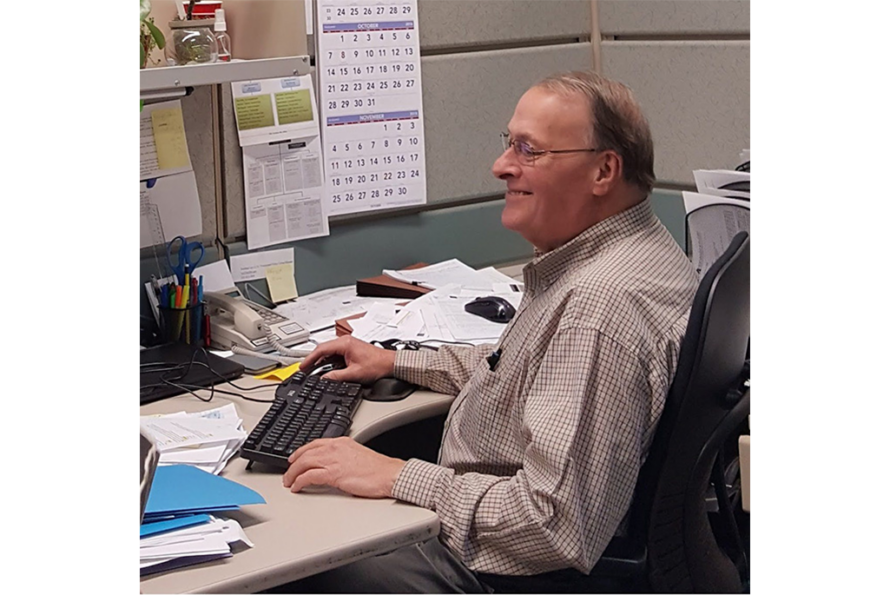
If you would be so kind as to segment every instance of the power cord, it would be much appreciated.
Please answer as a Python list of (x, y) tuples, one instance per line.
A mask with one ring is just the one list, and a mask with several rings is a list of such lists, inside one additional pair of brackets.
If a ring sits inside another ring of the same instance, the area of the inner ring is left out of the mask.
[[(236, 354), (250, 356), (277, 362), (283, 365), (288, 366), (302, 361), (303, 357), (291, 357), (283, 355), (277, 355), (273, 353), (262, 353), (253, 351), (236, 344), (232, 346), (231, 351)], [(268, 328), (267, 324), (264, 328)]]
[(263, 319), (262, 323), (262, 327), (265, 334), (271, 345), (280, 353), (288, 357), (296, 358), (300, 361), (311, 353), (315, 349), (315, 345), (311, 348), (293, 349), (283, 345), (272, 332), (267, 322)]

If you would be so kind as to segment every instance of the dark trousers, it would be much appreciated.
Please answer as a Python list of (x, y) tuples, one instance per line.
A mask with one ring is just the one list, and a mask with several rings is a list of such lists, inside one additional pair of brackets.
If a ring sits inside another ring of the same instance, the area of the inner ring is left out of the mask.
[(462, 562), (436, 538), (419, 543), (403, 547), (388, 553), (361, 560), (287, 584), (264, 591), (268, 593), (486, 593), (490, 592)]
[(567, 569), (531, 576), (514, 577), (471, 572), (437, 537), (424, 542), (403, 547), (388, 553), (368, 558), (265, 591), (265, 593), (562, 593), (613, 593), (624, 591), (620, 582), (586, 576), (576, 570)]

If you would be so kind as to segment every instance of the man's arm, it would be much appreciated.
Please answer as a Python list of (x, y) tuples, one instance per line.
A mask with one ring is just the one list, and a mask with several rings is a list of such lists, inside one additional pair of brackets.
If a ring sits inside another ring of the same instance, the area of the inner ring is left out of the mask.
[[(529, 574), (570, 567), (589, 572), (615, 532), (629, 506), (640, 466), (643, 435), (648, 422), (650, 387), (647, 373), (636, 356), (592, 329), (567, 328), (557, 333), (548, 349), (525, 405), (522, 434), (526, 443), (521, 469), (514, 476), (504, 477), (474, 473), (457, 474), (451, 469), (412, 459), (400, 471), (392, 490), (395, 497), (438, 511), (441, 523), (441, 537), (473, 570), (506, 574)], [(555, 363), (574, 360), (582, 363), (570, 370)], [(580, 348), (586, 357), (576, 357)]]
[(346, 368), (326, 373), (324, 377), (338, 381), (370, 383), (382, 377), (392, 375), (445, 394), (457, 395), (484, 356), (491, 352), (493, 345), (467, 346), (457, 346), (445, 345), (437, 351), (424, 349), (417, 351), (391, 351), (376, 347), (350, 336), (344, 336), (321, 344), (302, 362), (301, 367), (308, 368), (326, 356), (341, 355), (347, 364)]
[(460, 346), (444, 345), (437, 351), (423, 349), (416, 351), (401, 350), (396, 354), (394, 371), (397, 377), (444, 394), (457, 395), (484, 358), (493, 351), (493, 345), (485, 344), (477, 346)]

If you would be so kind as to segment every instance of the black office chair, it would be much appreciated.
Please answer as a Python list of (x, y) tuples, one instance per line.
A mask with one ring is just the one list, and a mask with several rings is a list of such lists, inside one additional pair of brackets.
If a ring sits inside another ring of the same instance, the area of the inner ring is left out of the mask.
[[(711, 473), (726, 440), (745, 422), (750, 410), (750, 395), (743, 385), (747, 381), (750, 308), (750, 241), (747, 232), (740, 232), (703, 278), (695, 296), (674, 379), (650, 451), (639, 478), (631, 511), (629, 535), (614, 538), (589, 576), (592, 589), (604, 584), (615, 590), (642, 592), (742, 592), (739, 568), (716, 542), (705, 499), (710, 488), (722, 492), (723, 485), (712, 486), (712, 476), (722, 478), (722, 473)], [(720, 510), (722, 521), (734, 523), (733, 510)]]

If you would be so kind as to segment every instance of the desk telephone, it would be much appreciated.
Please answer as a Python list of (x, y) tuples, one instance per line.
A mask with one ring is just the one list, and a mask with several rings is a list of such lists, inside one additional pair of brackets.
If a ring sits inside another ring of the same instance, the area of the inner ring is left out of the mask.
[(217, 349), (230, 350), (234, 344), (256, 352), (270, 352), (276, 349), (275, 342), (285, 347), (304, 342), (309, 338), (309, 331), (298, 323), (260, 305), (245, 299), (237, 288), (232, 288), (224, 292), (205, 292), (204, 296), (208, 306), (211, 325), (211, 346)]

